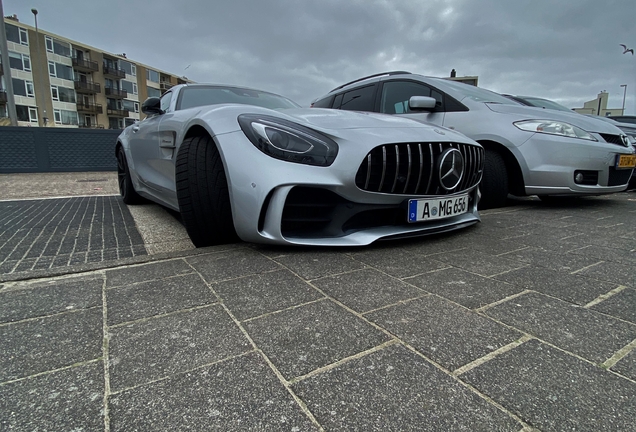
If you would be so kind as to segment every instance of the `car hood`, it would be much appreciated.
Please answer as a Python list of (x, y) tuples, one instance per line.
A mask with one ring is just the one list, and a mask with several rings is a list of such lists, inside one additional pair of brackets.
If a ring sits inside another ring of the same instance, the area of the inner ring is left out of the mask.
[(518, 105), (491, 103), (484, 103), (491, 111), (503, 114), (509, 114), (517, 116), (519, 120), (529, 120), (534, 119), (559, 121), (566, 122), (590, 132), (613, 134), (622, 134), (621, 130), (607, 122), (582, 115), (575, 112), (570, 113), (562, 111)]
[(379, 114), (375, 113), (313, 108), (304, 108), (300, 109), (289, 109), (278, 111), (288, 116), (293, 120), (308, 127), (316, 127), (322, 129), (328, 129), (337, 130), (341, 129), (378, 128), (391, 128), (395, 127), (404, 128), (428, 128), (432, 130), (435, 126), (418, 122), (408, 119), (386, 114)]

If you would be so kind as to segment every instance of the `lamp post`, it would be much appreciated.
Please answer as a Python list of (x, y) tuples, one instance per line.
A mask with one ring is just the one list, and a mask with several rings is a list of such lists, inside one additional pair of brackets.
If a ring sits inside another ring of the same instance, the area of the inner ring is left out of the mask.
[[(41, 100), (37, 105), (38, 113), (38, 126), (46, 126), (48, 118), (46, 117), (45, 98), (46, 91), (42, 91), (42, 86), (44, 85), (44, 81), (42, 75), (41, 68), (37, 68), (38, 70), (38, 78), (40, 90)], [(36, 35), (36, 50), (37, 48), (36, 57), (40, 55), (40, 40), (37, 19), (38, 12), (36, 8), (32, 8), (31, 11), (34, 15)]]
[(624, 88), (624, 94), (623, 98), (622, 111), (621, 115), (625, 115), (625, 111), (624, 113), (625, 108), (626, 92), (627, 84), (624, 84), (619, 86)]

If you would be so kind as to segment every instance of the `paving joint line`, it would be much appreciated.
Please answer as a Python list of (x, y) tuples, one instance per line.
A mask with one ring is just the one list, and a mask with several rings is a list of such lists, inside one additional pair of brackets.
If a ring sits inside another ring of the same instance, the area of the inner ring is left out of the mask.
[(4, 382), (0, 382), (0, 387), (23, 381), (35, 378), (46, 375), (49, 375), (58, 372), (88, 365), (94, 363), (102, 361), (102, 357), (96, 358), (76, 363), (45, 371), (40, 372), (30, 375), (10, 380)]
[(595, 299), (594, 299), (582, 307), (588, 309), (610, 298), (628, 288), (627, 287), (627, 286), (620, 285), (616, 288), (611, 290), (606, 293), (600, 295)]
[(534, 338), (528, 335), (524, 335), (517, 340), (512, 342), (497, 349), (475, 360), (474, 360), (455, 370), (451, 374), (457, 377), (493, 359), (498, 356), (507, 352), (513, 349)]
[(608, 369), (612, 367), (636, 348), (636, 338), (634, 340), (616, 352), (615, 352), (613, 356), (608, 359), (604, 362), (603, 362), (601, 366)]
[(0, 327), (9, 327), (7, 326), (18, 324), (56, 317), (64, 315), (70, 315), (70, 314), (93, 310), (103, 306), (98, 305), (85, 308), (70, 309), (48, 315), (44, 315), (22, 319), (15, 321), (0, 323)]
[(133, 325), (154, 320), (155, 319), (162, 318), (185, 313), (195, 311), (202, 309), (209, 308), (219, 305), (221, 302), (217, 300), (216, 302), (190, 307), (191, 308), (180, 309), (164, 313), (143, 317), (139, 319), (124, 322), (111, 325), (108, 327), (111, 329), (119, 328), (124, 326)]

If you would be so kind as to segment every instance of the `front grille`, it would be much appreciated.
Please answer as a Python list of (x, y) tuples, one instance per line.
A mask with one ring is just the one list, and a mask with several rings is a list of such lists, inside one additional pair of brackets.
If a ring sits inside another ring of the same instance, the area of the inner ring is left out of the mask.
[(622, 146), (626, 146), (622, 139), (620, 135), (610, 134), (602, 134), (601, 132), (600, 136), (608, 143), (614, 144)]
[(629, 169), (625, 169), (619, 170), (613, 167), (610, 167), (609, 173), (608, 186), (612, 186), (627, 185), (630, 178), (633, 170)]
[(284, 236), (314, 236), (323, 235), (328, 229), (336, 215), (336, 209), (347, 200), (338, 195), (325, 189), (306, 187), (294, 187), (287, 196), (283, 212), (281, 224), (281, 231)]
[[(370, 151), (360, 166), (355, 179), (357, 187), (366, 191), (397, 194), (420, 195), (442, 195), (458, 193), (470, 189), (479, 183), (482, 175), (484, 162), (484, 149), (477, 146), (458, 143), (447, 143), (407, 143), (387, 144), (379, 146)], [(464, 160), (464, 169), (461, 181), (454, 189), (449, 191), (441, 187), (439, 179), (439, 157), (447, 149), (452, 147), (459, 150)]]

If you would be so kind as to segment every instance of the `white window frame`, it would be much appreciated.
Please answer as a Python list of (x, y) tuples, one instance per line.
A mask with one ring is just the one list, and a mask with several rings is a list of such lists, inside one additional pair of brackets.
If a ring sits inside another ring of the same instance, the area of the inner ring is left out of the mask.
[[(53, 40), (54, 39), (50, 36), (46, 35), (45, 38), (46, 51), (50, 53), (54, 53)], [(50, 48), (49, 46), (50, 43)]]
[(51, 96), (54, 101), (59, 101), (59, 90), (57, 85), (51, 85)]
[(35, 97), (34, 90), (34, 86), (33, 81), (31, 81), (25, 80), (25, 85), (26, 89), (27, 97), (33, 98)]
[(139, 113), (139, 109), (140, 107), (138, 102), (134, 102), (134, 111), (135, 113)]
[(54, 120), (55, 124), (62, 124), (61, 117), (61, 110), (59, 109), (54, 109)]
[(138, 88), (137, 84), (133, 82), (132, 84), (133, 90), (133, 94), (136, 95), (138, 94)]
[[(55, 62), (51, 61), (48, 61), (49, 75), (49, 76), (53, 77), (57, 77), (56, 69), (56, 65)], [(50, 71), (53, 70), (53, 72)], [(50, 68), (52, 67), (53, 69)]]
[(29, 46), (28, 37), (28, 33), (25, 28), (19, 27), (18, 26), (19, 32), (19, 36), (20, 44), (25, 46)]
[(29, 107), (28, 109), (29, 113), (30, 122), (38, 122), (37, 108), (33, 107)]
[(132, 76), (136, 76), (137, 71), (136, 70), (136, 66), (135, 64), (131, 64), (131, 72)]
[[(27, 72), (31, 72), (32, 71), (31, 66), (30, 56), (25, 54), (22, 54), (23, 70)], [(28, 63), (28, 68), (27, 66)]]

